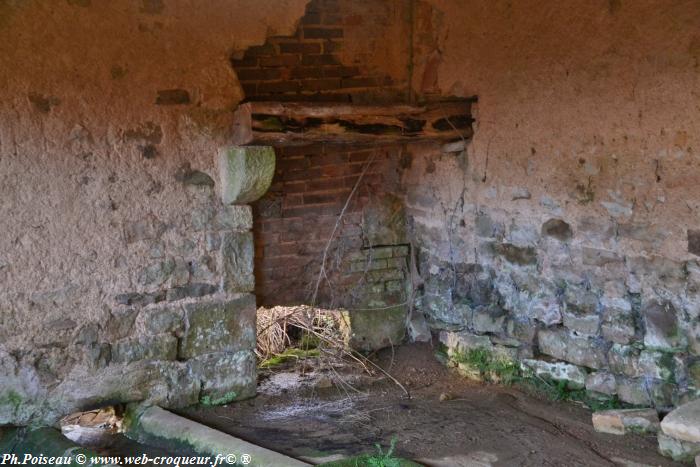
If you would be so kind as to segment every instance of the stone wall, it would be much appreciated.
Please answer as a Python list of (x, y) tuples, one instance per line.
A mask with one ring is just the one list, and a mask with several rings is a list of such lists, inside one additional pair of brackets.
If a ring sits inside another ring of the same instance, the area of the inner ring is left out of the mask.
[(434, 147), (412, 148), (412, 167), (404, 177), (412, 240), (420, 249), (419, 269), (424, 283), (420, 305), (435, 329), (457, 331), (461, 337), (445, 334), (445, 341), (475, 342), (469, 335), (487, 336), (489, 346), (512, 346), (510, 355), (562, 363), (591, 390), (635, 404), (667, 406), (696, 395), (700, 386), (698, 353), (699, 317), (697, 229), (700, 200), (697, 171), (698, 79), (698, 36), (691, 25), (700, 20), (700, 7), (693, 3), (602, 1), (568, 3), (564, 9), (559, 2), (500, 2), (435, 0), (417, 3), (413, 86), (417, 94), (478, 96), (475, 134), (465, 153), (449, 153)]
[(145, 400), (167, 406), (180, 406), (196, 402), (219, 403), (255, 394), (254, 322), (252, 218), (250, 207), (222, 205), (216, 173), (217, 148), (229, 144), (232, 111), (244, 95), (229, 62), (231, 53), (264, 43), (268, 34), (292, 34), (307, 2), (299, 0), (238, 1), (233, 9), (229, 1), (195, 2), (129, 1), (67, 1), (1, 2), (0, 11), (0, 267), (0, 425), (51, 422), (72, 411), (111, 403)]

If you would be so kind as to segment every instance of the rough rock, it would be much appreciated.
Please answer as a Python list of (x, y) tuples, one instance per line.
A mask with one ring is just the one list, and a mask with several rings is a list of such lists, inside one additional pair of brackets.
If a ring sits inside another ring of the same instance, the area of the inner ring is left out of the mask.
[(593, 341), (587, 338), (575, 335), (564, 329), (554, 330), (547, 329), (539, 332), (538, 337), (539, 345), (541, 352), (561, 360), (573, 363), (577, 365), (599, 370), (605, 366), (605, 351)]
[(235, 146), (220, 149), (218, 159), (222, 201), (226, 204), (245, 204), (255, 201), (264, 195), (270, 187), (275, 170), (275, 164), (276, 156), (273, 148), (266, 146)]
[(341, 327), (346, 344), (350, 347), (357, 350), (369, 351), (399, 345), (403, 340), (406, 334), (406, 325), (407, 311), (405, 306), (396, 306), (391, 308), (346, 311), (342, 313)]
[(663, 302), (652, 300), (646, 303), (642, 310), (642, 315), (645, 327), (644, 343), (647, 347), (671, 350), (675, 349), (681, 345), (681, 336), (679, 330), (676, 314), (676, 310), (672, 303), (667, 301)]
[(616, 380), (614, 375), (608, 372), (602, 371), (590, 373), (586, 378), (585, 387), (587, 391), (611, 396), (616, 394), (617, 388)]
[(680, 440), (669, 436), (665, 434), (662, 431), (657, 434), (658, 438), (659, 452), (663, 455), (671, 458), (675, 461), (689, 463), (693, 462), (696, 456), (700, 455), (700, 443), (697, 443)]
[(253, 350), (242, 350), (234, 353), (214, 353), (193, 358), (187, 362), (193, 374), (194, 378), (202, 382), (199, 398), (200, 402), (206, 405), (219, 405), (252, 397), (256, 394), (256, 358)]
[(448, 355), (452, 355), (458, 353), (465, 353), (470, 350), (484, 348), (482, 349), (492, 350), (493, 345), (488, 336), (477, 335), (467, 332), (459, 332), (441, 331), (439, 337), (440, 342), (446, 346), (448, 350)]
[(254, 249), (252, 232), (228, 232), (223, 235), (220, 251), (222, 264), (222, 289), (227, 292), (232, 293), (249, 292), (253, 291), (255, 282), (253, 271)]
[(214, 299), (203, 302), (189, 303), (185, 305), (185, 322), (187, 326), (179, 343), (178, 357), (186, 359), (214, 352), (235, 352), (239, 350), (254, 348), (256, 336), (255, 331), (255, 297), (250, 294), (245, 294), (229, 299)]
[(679, 406), (667, 415), (663, 420), (661, 424), (661, 428), (666, 435), (684, 441), (696, 443), (700, 443), (700, 399), (698, 399)]
[(585, 386), (586, 376), (586, 372), (577, 366), (562, 362), (548, 362), (540, 360), (535, 360), (527, 359), (522, 361), (523, 365), (533, 371), (536, 375), (545, 379), (552, 380), (558, 382), (565, 382), (568, 388), (576, 390), (581, 389)]
[(659, 429), (659, 419), (656, 410), (652, 409), (620, 409), (595, 412), (592, 416), (592, 422), (595, 430), (599, 432), (611, 434), (622, 435), (632, 433), (656, 433)]

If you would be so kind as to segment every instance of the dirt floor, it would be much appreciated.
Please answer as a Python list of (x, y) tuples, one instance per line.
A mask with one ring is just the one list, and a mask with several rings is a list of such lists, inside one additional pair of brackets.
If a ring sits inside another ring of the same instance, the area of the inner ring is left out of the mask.
[[(576, 404), (543, 400), (515, 389), (470, 382), (438, 362), (430, 345), (406, 345), (377, 355), (377, 361), (404, 385), (411, 397), (387, 378), (363, 376), (355, 367), (338, 365), (331, 369), (317, 362), (308, 364), (306, 370), (299, 364), (261, 374), (259, 394), (255, 399), (222, 407), (187, 409), (182, 414), (197, 421), (260, 445), (295, 457), (316, 461), (374, 451), (376, 442), (387, 447), (396, 436), (396, 454), (432, 466), (548, 466), (677, 465), (656, 453), (656, 436), (618, 436), (595, 433), (592, 428), (590, 411)], [(354, 387), (338, 383), (340, 376)]]

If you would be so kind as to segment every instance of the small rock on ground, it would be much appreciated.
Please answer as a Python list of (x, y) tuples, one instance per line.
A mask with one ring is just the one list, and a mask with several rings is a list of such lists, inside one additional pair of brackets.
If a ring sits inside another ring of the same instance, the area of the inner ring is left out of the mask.
[(654, 433), (659, 431), (659, 420), (657, 412), (653, 409), (621, 409), (619, 410), (610, 410), (597, 412), (592, 415), (592, 422), (595, 430), (599, 432), (611, 434), (622, 435), (630, 433)]

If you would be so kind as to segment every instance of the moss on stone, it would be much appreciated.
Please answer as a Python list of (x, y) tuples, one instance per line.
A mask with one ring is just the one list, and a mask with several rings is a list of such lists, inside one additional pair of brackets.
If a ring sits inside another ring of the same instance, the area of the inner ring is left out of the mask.
[(205, 395), (200, 398), (200, 404), (207, 406), (213, 406), (224, 405), (233, 402), (237, 398), (238, 394), (234, 391), (229, 391), (222, 396), (217, 398), (213, 398), (209, 395)]

